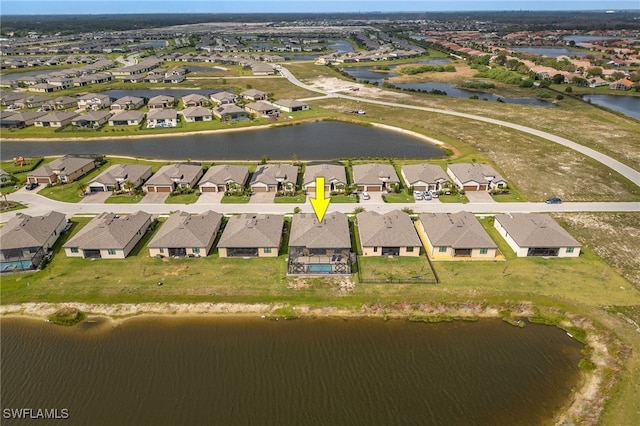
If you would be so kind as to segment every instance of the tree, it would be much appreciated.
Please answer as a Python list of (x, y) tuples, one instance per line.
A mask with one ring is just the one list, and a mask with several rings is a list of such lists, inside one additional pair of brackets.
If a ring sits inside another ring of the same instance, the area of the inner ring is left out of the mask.
[(603, 73), (603, 72), (602, 68), (598, 67), (592, 67), (587, 70), (587, 75), (588, 77), (592, 77), (597, 76), (602, 77)]
[(125, 181), (123, 186), (126, 191), (130, 193), (132, 192), (135, 187), (135, 183), (132, 182), (132, 181), (126, 180), (128, 181)]
[(556, 84), (563, 84), (565, 79), (563, 75), (558, 73), (559, 74), (555, 74), (552, 78), (553, 83)]

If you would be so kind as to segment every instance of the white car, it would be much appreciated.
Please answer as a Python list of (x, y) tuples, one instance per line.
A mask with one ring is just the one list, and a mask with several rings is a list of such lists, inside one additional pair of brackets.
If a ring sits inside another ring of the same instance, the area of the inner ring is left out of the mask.
[(420, 191), (414, 191), (413, 194), (415, 200), (423, 200), (423, 193)]
[(434, 198), (438, 198), (438, 194), (437, 191), (433, 190), (431, 190), (429, 191), (433, 199)]
[(430, 192), (429, 191), (425, 191), (423, 196), (424, 200), (428, 200), (426, 201), (432, 200), (433, 197), (432, 196)]
[(362, 199), (365, 200), (370, 200), (370, 196), (367, 192), (363, 192), (361, 195)]

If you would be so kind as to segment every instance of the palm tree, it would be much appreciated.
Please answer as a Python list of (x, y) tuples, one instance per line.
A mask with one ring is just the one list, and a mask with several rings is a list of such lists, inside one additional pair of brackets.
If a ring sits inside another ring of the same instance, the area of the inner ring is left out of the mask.
[(135, 183), (131, 181), (128, 180), (124, 182), (123, 186), (124, 188), (127, 192), (131, 193), (135, 187)]

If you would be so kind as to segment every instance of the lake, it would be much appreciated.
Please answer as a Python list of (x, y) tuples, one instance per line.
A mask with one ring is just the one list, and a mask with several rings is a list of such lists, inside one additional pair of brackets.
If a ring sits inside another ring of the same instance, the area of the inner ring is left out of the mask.
[(35, 156), (93, 153), (173, 160), (183, 160), (189, 158), (196, 160), (261, 160), (265, 155), (274, 160), (291, 160), (294, 155), (303, 160), (328, 160), (340, 158), (405, 158), (426, 159), (443, 157), (444, 153), (440, 148), (415, 137), (398, 132), (367, 126), (331, 121), (325, 121), (273, 128), (205, 134), (162, 136), (148, 138), (69, 141), (26, 141), (13, 142), (3, 141), (0, 155), (3, 160), (21, 156)]
[(532, 47), (512, 47), (509, 49), (516, 51), (538, 55), (550, 57), (569, 56), (574, 56), (585, 57), (589, 54), (584, 52), (562, 48), (554, 48)]
[(578, 364), (583, 346), (555, 327), (529, 324), (521, 329), (497, 320), (432, 324), (396, 320), (360, 319), (311, 319), (272, 321), (256, 318), (221, 317), (165, 318), (133, 318), (117, 325), (82, 323), (73, 327), (61, 327), (34, 320), (2, 318), (2, 392), (0, 402), (3, 408), (68, 409), (69, 419), (43, 422), (52, 425), (134, 425), (205, 424), (228, 425), (400, 425), (419, 424), (462, 425), (546, 425), (571, 400), (572, 390), (580, 384)]

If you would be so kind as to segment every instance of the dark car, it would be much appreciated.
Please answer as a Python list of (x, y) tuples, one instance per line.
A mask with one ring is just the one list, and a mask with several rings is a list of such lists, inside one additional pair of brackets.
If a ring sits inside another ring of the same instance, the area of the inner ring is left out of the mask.
[(25, 185), (25, 189), (28, 190), (32, 190), (36, 188), (39, 184), (34, 182), (30, 182)]
[(562, 202), (562, 200), (560, 198), (556, 197), (552, 198), (550, 198), (546, 200), (546, 203), (549, 204), (561, 204)]

